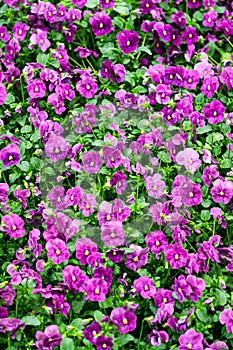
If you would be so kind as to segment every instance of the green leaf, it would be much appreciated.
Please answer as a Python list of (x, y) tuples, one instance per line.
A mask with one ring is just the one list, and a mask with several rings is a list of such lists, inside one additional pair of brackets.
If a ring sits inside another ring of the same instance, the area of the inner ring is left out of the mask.
[(85, 6), (88, 8), (94, 8), (98, 6), (99, 2), (98, 0), (88, 0), (87, 4)]
[(129, 9), (128, 7), (120, 6), (116, 6), (114, 9), (115, 11), (122, 15), (127, 16), (129, 15)]
[(37, 56), (36, 60), (37, 62), (42, 64), (42, 65), (46, 66), (47, 62), (48, 62), (49, 54), (47, 54), (40, 52)]
[(216, 5), (215, 4), (214, 9), (218, 14), (223, 14), (225, 11), (225, 7), (224, 6), (220, 6)]
[(9, 105), (15, 102), (15, 98), (14, 95), (13, 95), (10, 93), (8, 93), (4, 102), (5, 104)]
[(84, 303), (84, 300), (79, 300), (81, 301), (74, 300), (72, 303), (72, 309), (74, 313), (79, 313), (82, 309), (84, 305), (85, 301)]
[(203, 13), (200, 11), (196, 11), (193, 16), (193, 18), (194, 18), (198, 21), (202, 21), (203, 19)]
[(150, 49), (149, 50), (146, 46), (142, 46), (138, 48), (136, 52), (136, 53), (141, 52), (145, 52), (149, 55), (152, 55), (152, 53)]
[(124, 19), (123, 19), (119, 17), (115, 17), (112, 22), (113, 22), (113, 24), (117, 26), (121, 29), (123, 29), (125, 24), (125, 23)]
[(75, 349), (74, 344), (74, 343), (73, 339), (69, 338), (63, 338), (60, 345), (60, 350), (73, 350)]
[(121, 335), (119, 339), (121, 345), (125, 345), (131, 341), (135, 340), (134, 339), (134, 338), (133, 336), (129, 334), (124, 334), (126, 335)]
[(10, 183), (14, 183), (16, 179), (20, 177), (21, 174), (17, 173), (11, 173), (9, 176)]
[(208, 221), (210, 218), (210, 211), (208, 210), (202, 210), (201, 213), (201, 219), (204, 221)]
[(35, 316), (33, 315), (31, 316), (26, 316), (21, 319), (21, 321), (25, 323), (27, 325), (35, 326), (39, 326), (41, 324), (40, 320)]
[(225, 159), (221, 162), (220, 167), (224, 169), (233, 167), (233, 163), (231, 159)]
[(163, 162), (167, 163), (171, 163), (171, 160), (168, 153), (164, 151), (160, 151), (162, 152), (158, 152), (158, 158), (162, 160)]
[(109, 298), (105, 299), (102, 303), (101, 301), (100, 306), (104, 308), (108, 308), (113, 307), (113, 302), (111, 298)]
[(207, 311), (206, 309), (197, 309), (196, 312), (196, 314), (198, 318), (201, 322), (206, 323), (208, 322), (208, 318)]
[(216, 301), (216, 305), (219, 306), (219, 305), (222, 306), (226, 305), (227, 301), (227, 293), (219, 289), (217, 289), (215, 293)]
[(31, 132), (31, 125), (26, 125), (21, 128), (21, 133), (27, 133)]
[(100, 322), (104, 316), (104, 315), (101, 311), (97, 310), (95, 311), (94, 312), (94, 318), (96, 322)]
[(203, 127), (198, 127), (196, 133), (199, 134), (203, 134), (208, 132), (212, 130), (212, 127), (209, 125), (207, 125)]
[(208, 56), (213, 56), (215, 51), (215, 45), (216, 47), (215, 42), (214, 43), (213, 41), (209, 43), (208, 48), (209, 48), (208, 52)]
[(26, 161), (23, 161), (18, 165), (17, 166), (21, 171), (26, 172), (30, 169), (29, 168), (30, 164)]

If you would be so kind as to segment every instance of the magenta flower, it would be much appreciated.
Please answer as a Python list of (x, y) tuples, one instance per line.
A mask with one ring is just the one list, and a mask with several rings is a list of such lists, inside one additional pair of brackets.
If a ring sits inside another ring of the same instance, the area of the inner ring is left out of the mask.
[(211, 10), (204, 14), (203, 20), (204, 18), (203, 23), (203, 25), (208, 28), (209, 26), (209, 28), (213, 28), (215, 25), (215, 23), (217, 19), (218, 15), (216, 11), (212, 10)]
[(42, 52), (45, 52), (50, 46), (51, 45), (49, 40), (47, 38), (47, 32), (43, 30), (39, 29), (36, 29), (36, 33), (32, 34), (30, 38), (31, 43), (34, 45), (38, 45)]
[(179, 337), (179, 344), (178, 350), (190, 350), (188, 349), (197, 350), (203, 350), (203, 346), (202, 342), (204, 338), (203, 337), (202, 333), (197, 333), (194, 329), (190, 329), (183, 334)]
[(156, 288), (154, 287), (154, 283), (152, 279), (145, 276), (142, 276), (137, 279), (134, 280), (133, 286), (137, 293), (141, 295), (143, 298), (148, 299), (149, 299), (154, 296), (156, 292)]
[(42, 350), (42, 349), (51, 350), (55, 346), (60, 346), (61, 340), (62, 340), (62, 336), (59, 332), (59, 328), (55, 325), (50, 325), (45, 328), (44, 332), (38, 331), (36, 333), (36, 340), (35, 344), (37, 348), (37, 349)]
[(2, 162), (4, 166), (8, 167), (12, 165), (16, 165), (20, 163), (20, 150), (18, 146), (14, 144), (9, 144), (8, 146), (0, 150), (0, 159)]
[(211, 188), (210, 192), (214, 201), (217, 203), (221, 202), (225, 204), (228, 204), (233, 196), (233, 182), (228, 180), (224, 180), (219, 179), (215, 180), (212, 188)]
[(92, 278), (87, 281), (84, 288), (87, 295), (84, 297), (86, 301), (87, 300), (102, 302), (103, 301), (106, 299), (106, 295), (108, 292), (108, 286), (106, 282), (101, 278)]
[(21, 204), (23, 209), (25, 210), (27, 206), (27, 202), (26, 199), (31, 195), (30, 190), (26, 189), (22, 190), (20, 190), (20, 186), (16, 186), (18, 187), (13, 191), (14, 195), (16, 198), (17, 199), (18, 199)]
[(222, 311), (219, 316), (219, 320), (221, 324), (225, 324), (226, 325), (226, 329), (228, 333), (233, 333), (233, 312), (231, 308), (229, 308)]
[(170, 244), (172, 245), (168, 245), (166, 250), (165, 251), (165, 255), (166, 261), (170, 264), (173, 269), (177, 269), (185, 266), (188, 258), (188, 252), (183, 248), (177, 244)]
[(66, 265), (62, 271), (63, 280), (66, 285), (67, 285), (68, 289), (76, 293), (80, 291), (83, 291), (83, 286), (85, 282), (86, 282), (88, 278), (87, 276), (83, 274), (82, 270), (77, 266), (70, 265)]
[(9, 34), (4, 26), (0, 26), (0, 40), (2, 40), (4, 42), (8, 42), (10, 38), (10, 34)]
[(76, 88), (77, 90), (83, 97), (88, 98), (93, 98), (96, 93), (98, 90), (98, 86), (96, 82), (90, 77), (89, 77), (81, 79), (76, 85)]
[(89, 20), (90, 25), (91, 23), (93, 33), (97, 36), (101, 36), (109, 34), (113, 29), (111, 17), (110, 19), (109, 15), (105, 12), (96, 12)]
[(115, 1), (113, 0), (100, 0), (99, 5), (104, 9), (110, 8), (114, 8), (115, 6)]
[(27, 91), (30, 97), (35, 98), (41, 98), (45, 95), (46, 91), (46, 87), (43, 81), (39, 79), (33, 79), (35, 80), (30, 80), (28, 85), (27, 87)]
[(102, 164), (102, 160), (98, 152), (87, 152), (82, 156), (83, 166), (83, 170), (87, 173), (93, 174), (94, 173), (98, 173)]
[(139, 38), (138, 33), (135, 31), (122, 30), (121, 32), (117, 33), (116, 38), (118, 40), (118, 44), (123, 53), (126, 55), (137, 50), (138, 46)]
[(164, 250), (168, 243), (167, 244), (167, 240), (163, 232), (158, 230), (156, 231), (151, 232), (146, 236), (145, 240), (146, 244), (153, 254), (158, 254), (162, 252)]
[(26, 23), (20, 22), (18, 22), (14, 25), (13, 30), (13, 37), (19, 41), (21, 41), (25, 39), (27, 32), (30, 28)]
[(170, 87), (164, 84), (158, 84), (156, 88), (156, 99), (158, 103), (163, 104), (167, 104), (170, 100), (170, 96), (172, 95), (172, 91)]
[(87, 264), (87, 259), (89, 255), (95, 252), (97, 252), (97, 247), (95, 243), (90, 239), (86, 238), (82, 238), (78, 240), (77, 241), (75, 245), (76, 249), (76, 258), (79, 260), (80, 264), (84, 265)]
[(216, 124), (222, 122), (224, 119), (225, 108), (221, 102), (217, 100), (214, 100), (204, 106), (203, 108), (203, 112), (205, 116), (210, 124)]
[(12, 213), (13, 214), (3, 216), (1, 224), (0, 229), (7, 234), (12, 238), (18, 238), (23, 237), (25, 233), (24, 224), (24, 220), (16, 214)]
[(219, 82), (217, 77), (215, 76), (211, 76), (213, 77), (206, 77), (204, 80), (203, 84), (201, 88), (201, 92), (207, 97), (210, 99), (218, 89), (219, 87)]
[(7, 94), (4, 84), (0, 82), (0, 105), (4, 104)]
[(187, 44), (190, 45), (198, 41), (198, 35), (196, 29), (191, 26), (187, 26), (185, 30), (184, 32), (183, 30), (183, 37)]
[(68, 248), (65, 243), (65, 242), (58, 238), (54, 238), (56, 239), (51, 239), (46, 243), (46, 247), (48, 258), (50, 258), (53, 262), (55, 264), (60, 264), (63, 262), (68, 260), (70, 256), (70, 254)]
[(136, 328), (136, 324), (137, 318), (135, 314), (133, 312), (129, 311), (122, 307), (118, 307), (118, 308), (113, 309), (110, 316), (111, 321), (118, 327), (118, 331), (120, 334), (124, 334), (128, 333), (132, 331)]

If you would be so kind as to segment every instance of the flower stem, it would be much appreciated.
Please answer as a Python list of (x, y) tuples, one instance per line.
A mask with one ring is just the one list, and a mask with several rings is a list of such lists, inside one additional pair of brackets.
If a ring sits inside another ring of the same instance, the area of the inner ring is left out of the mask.
[(144, 325), (145, 317), (142, 321), (142, 325), (141, 326), (139, 338), (137, 348), (137, 350), (140, 350), (140, 346), (143, 330)]
[(229, 39), (224, 35), (223, 34), (224, 37), (232, 48), (233, 48), (233, 45)]
[(20, 78), (20, 84), (21, 90), (22, 100), (23, 104), (25, 101), (24, 96), (24, 92), (22, 79), (23, 75), (21, 73)]

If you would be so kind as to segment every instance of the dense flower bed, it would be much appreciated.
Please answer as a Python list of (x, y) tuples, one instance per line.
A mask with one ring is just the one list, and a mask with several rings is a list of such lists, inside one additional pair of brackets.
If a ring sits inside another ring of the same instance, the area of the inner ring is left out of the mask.
[(0, 211), (1, 215), (0, 236), (1, 279), (0, 284), (0, 349), (70, 349), (95, 349), (99, 350), (136, 349), (216, 350), (233, 348), (233, 247), (232, 242), (233, 180), (233, 114), (232, 107), (233, 85), (232, 47), (233, 25), (233, 7), (231, 1), (199, 0), (143, 0), (139, 1), (97, 0), (77, 0), (56, 2), (3, 0), (0, 9)]

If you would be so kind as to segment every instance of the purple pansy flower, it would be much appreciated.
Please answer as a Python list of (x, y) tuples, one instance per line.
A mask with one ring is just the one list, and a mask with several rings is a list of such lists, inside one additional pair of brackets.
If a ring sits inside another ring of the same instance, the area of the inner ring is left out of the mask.
[(136, 322), (137, 318), (135, 314), (133, 312), (129, 311), (122, 307), (118, 307), (118, 308), (113, 309), (110, 316), (111, 321), (118, 327), (118, 331), (120, 334), (124, 334), (128, 333), (132, 331), (136, 328)]
[(98, 152), (87, 152), (82, 156), (83, 166), (83, 170), (87, 173), (93, 174), (94, 173), (98, 173), (102, 164), (102, 160)]
[(132, 52), (136, 51), (136, 50), (138, 47), (139, 37), (137, 32), (136, 31), (122, 30), (121, 32), (117, 33), (116, 37), (118, 41), (119, 46), (123, 53), (126, 55)]
[(62, 340), (62, 336), (59, 332), (59, 328), (55, 325), (50, 325), (45, 328), (44, 332), (38, 331), (36, 333), (36, 341), (35, 346), (36, 344), (37, 349), (41, 350), (45, 349), (52, 350), (53, 347), (56, 346), (60, 346), (60, 344)]
[(210, 124), (216, 124), (222, 122), (224, 119), (225, 108), (221, 102), (217, 100), (214, 100), (204, 106), (203, 108), (203, 112), (205, 116)]
[(109, 34), (113, 29), (111, 17), (110, 19), (109, 15), (105, 12), (96, 12), (89, 20), (90, 25), (91, 23), (93, 33), (97, 36), (101, 36)]
[(48, 258), (50, 258), (53, 262), (55, 264), (60, 264), (63, 262), (68, 260), (70, 256), (70, 254), (67, 246), (65, 243), (65, 242), (58, 238), (54, 238), (56, 239), (51, 239), (46, 243), (46, 247)]
[(165, 251), (165, 255), (166, 261), (170, 264), (173, 269), (177, 269), (185, 266), (187, 262), (188, 256), (188, 252), (178, 244), (170, 244), (172, 245), (168, 245)]
[(0, 150), (0, 159), (2, 162), (4, 166), (8, 167), (12, 165), (16, 165), (20, 163), (20, 150), (18, 146), (14, 144), (9, 144), (8, 146)]
[(202, 333), (197, 333), (194, 329), (190, 329), (187, 331), (179, 337), (179, 344), (178, 350), (190, 350), (188, 349), (197, 350), (203, 350), (203, 346), (202, 341), (203, 341), (203, 337)]

